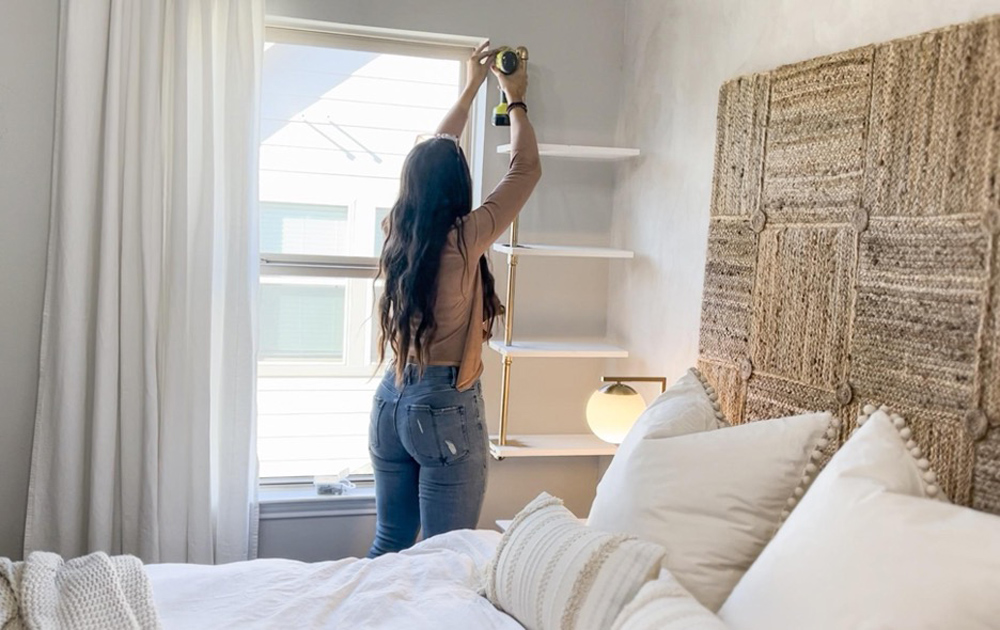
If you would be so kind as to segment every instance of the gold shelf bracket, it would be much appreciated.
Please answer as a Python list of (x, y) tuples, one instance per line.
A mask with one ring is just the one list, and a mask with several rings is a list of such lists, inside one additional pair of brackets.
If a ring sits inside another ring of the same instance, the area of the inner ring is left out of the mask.
[[(516, 253), (510, 253), (507, 258), (508, 266), (505, 315), (504, 320), (504, 343), (507, 347), (512, 344), (514, 315), (516, 276), (518, 257)], [(509, 399), (512, 358), (508, 355), (503, 356), (503, 369), (501, 379), (501, 401), (499, 435), (498, 443), (502, 446), (506, 445), (509, 411)], [(509, 244), (512, 249), (516, 247), (518, 243), (519, 218), (515, 218), (511, 227)]]

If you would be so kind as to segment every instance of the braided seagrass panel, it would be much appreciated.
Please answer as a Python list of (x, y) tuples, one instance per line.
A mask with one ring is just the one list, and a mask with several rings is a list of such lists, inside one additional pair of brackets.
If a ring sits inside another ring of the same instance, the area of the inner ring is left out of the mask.
[(720, 91), (716, 155), (701, 328), (700, 368), (716, 388), (726, 415), (736, 423), (820, 409), (831, 409), (844, 420), (841, 442), (851, 431), (864, 403), (886, 404), (906, 416), (953, 502), (1000, 514), (1000, 84), (1000, 16), (824, 57), (729, 81)]

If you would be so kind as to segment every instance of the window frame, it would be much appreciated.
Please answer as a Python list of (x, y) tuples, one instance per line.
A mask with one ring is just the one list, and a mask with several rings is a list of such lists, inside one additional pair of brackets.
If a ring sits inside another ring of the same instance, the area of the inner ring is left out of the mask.
[[(484, 37), (468, 37), (358, 26), (292, 18), (268, 16), (265, 27), (265, 42), (328, 47), (378, 53), (416, 56), (465, 62)], [(370, 279), (364, 300), (356, 300), (372, 310), (379, 257), (285, 254), (261, 252), (259, 256), (259, 273), (261, 278), (272, 276)], [(470, 107), (470, 119), (459, 140), (469, 162), (472, 177), (474, 205), (479, 205), (482, 197), (482, 181), (486, 110), (486, 85), (485, 81)], [(258, 477), (258, 485), (276, 487), (300, 487), (313, 484), (315, 476)], [(258, 371), (272, 377), (285, 375), (297, 369), (301, 375), (302, 366), (282, 366), (279, 361), (262, 367), (258, 361)], [(325, 366), (317, 371), (317, 376), (344, 376), (357, 366)], [(372, 474), (352, 474), (349, 479), (361, 487), (370, 486), (373, 482)], [(459, 88), (464, 89), (466, 82), (464, 63), (459, 63)], [(362, 351), (365, 358), (372, 358), (371, 340), (367, 340)], [(344, 200), (343, 205), (354, 208), (354, 200)], [(378, 212), (380, 205), (372, 210)]]

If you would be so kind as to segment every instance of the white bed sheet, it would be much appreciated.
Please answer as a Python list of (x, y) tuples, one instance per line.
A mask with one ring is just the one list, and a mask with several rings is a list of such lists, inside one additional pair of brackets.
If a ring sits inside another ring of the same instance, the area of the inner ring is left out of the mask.
[(491, 557), (501, 537), (497, 532), (481, 530), (460, 530), (431, 538), (402, 553), (385, 555), (375, 560), (351, 559), (311, 564), (281, 559), (265, 559), (214, 566), (178, 564), (147, 565), (146, 570), (151, 580), (155, 601), (164, 629), (235, 628), (349, 628), (354, 629), (387, 628), (448, 630), (515, 630), (523, 627), (477, 594), (481, 571)]

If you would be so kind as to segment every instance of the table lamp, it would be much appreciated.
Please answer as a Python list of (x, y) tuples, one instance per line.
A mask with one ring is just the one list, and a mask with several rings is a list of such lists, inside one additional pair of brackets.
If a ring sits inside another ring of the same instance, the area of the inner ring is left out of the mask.
[(600, 388), (591, 395), (586, 408), (586, 418), (591, 431), (600, 439), (613, 444), (620, 444), (646, 406), (645, 400), (637, 391), (623, 382), (660, 382), (662, 393), (666, 387), (666, 379), (662, 377), (618, 377), (604, 376), (601, 381), (609, 384)]

